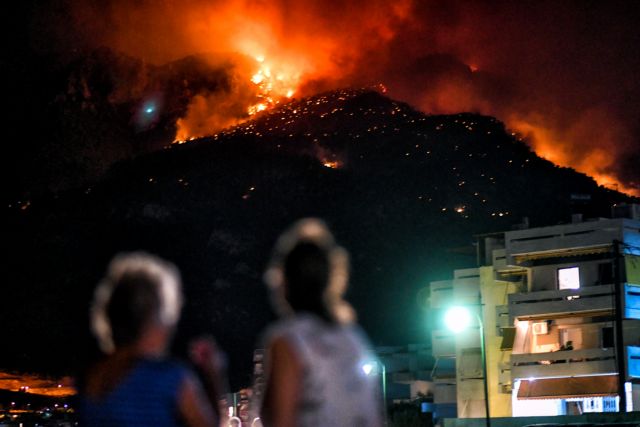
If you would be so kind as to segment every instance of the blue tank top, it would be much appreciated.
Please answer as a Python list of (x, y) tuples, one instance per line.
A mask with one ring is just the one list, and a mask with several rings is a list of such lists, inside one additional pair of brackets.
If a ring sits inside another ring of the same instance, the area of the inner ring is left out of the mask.
[(180, 385), (189, 371), (185, 366), (175, 361), (157, 360), (140, 360), (113, 390), (97, 399), (82, 395), (79, 402), (79, 413), (82, 426), (93, 427), (153, 427), (173, 427), (182, 425), (179, 416), (177, 402)]

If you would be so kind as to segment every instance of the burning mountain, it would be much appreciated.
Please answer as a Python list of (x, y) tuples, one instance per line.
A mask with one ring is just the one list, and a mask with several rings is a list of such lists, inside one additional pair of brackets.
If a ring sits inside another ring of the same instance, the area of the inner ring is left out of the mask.
[[(383, 83), (391, 96), (431, 114), (478, 113), (496, 117), (520, 135), (540, 155), (562, 166), (568, 166), (592, 176), (601, 183), (638, 195), (640, 178), (638, 174), (640, 97), (640, 56), (632, 54), (640, 43), (639, 10), (633, 2), (588, 4), (572, 0), (561, 3), (545, 0), (527, 4), (505, 2), (498, 4), (465, 2), (355, 0), (338, 4), (322, 1), (191, 0), (166, 2), (113, 0), (96, 3), (61, 1), (26, 2), (20, 19), (11, 19), (17, 43), (9, 57), (5, 81), (20, 82), (10, 100), (16, 115), (7, 121), (21, 125), (9, 127), (9, 139), (23, 137), (23, 129), (46, 128), (33, 142), (14, 148), (20, 161), (9, 164), (21, 178), (28, 176), (34, 150), (43, 159), (67, 150), (67, 132), (84, 148), (61, 155), (50, 175), (84, 169), (102, 171), (105, 163), (93, 157), (112, 155), (107, 148), (93, 141), (97, 133), (113, 132), (118, 159), (131, 154), (123, 146), (156, 146), (155, 137), (133, 135), (126, 126), (116, 132), (95, 126), (83, 135), (74, 124), (61, 132), (53, 123), (54, 143), (46, 123), (52, 82), (49, 76), (101, 45), (136, 59), (147, 69), (172, 69), (172, 64), (213, 51), (208, 69), (217, 86), (185, 84), (182, 78), (135, 99), (144, 111), (132, 126), (162, 125), (167, 143), (213, 134), (221, 129), (247, 120), (248, 116), (286, 100), (291, 95), (300, 98), (336, 88), (370, 86)], [(118, 95), (135, 93), (143, 82), (129, 76), (116, 85)], [(68, 165), (77, 151), (77, 158), (89, 157), (89, 164)], [(179, 108), (167, 112), (156, 105), (178, 104)], [(76, 121), (93, 120), (78, 113)], [(171, 115), (175, 122), (164, 123)], [(55, 175), (43, 180), (56, 181)], [(157, 123), (155, 113), (163, 115)]]

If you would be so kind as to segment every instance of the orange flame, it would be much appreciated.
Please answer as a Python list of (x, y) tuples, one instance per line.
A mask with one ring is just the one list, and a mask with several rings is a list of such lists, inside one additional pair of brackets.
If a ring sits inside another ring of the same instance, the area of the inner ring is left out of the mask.
[(284, 98), (291, 98), (294, 94), (299, 83), (300, 75), (294, 72), (287, 73), (282, 66), (273, 67), (266, 63), (264, 55), (260, 55), (255, 58), (259, 65), (259, 69), (251, 78), (251, 82), (256, 86), (257, 96), (261, 101), (250, 106), (247, 111), (249, 115), (253, 115), (276, 105)]
[(337, 169), (341, 168), (342, 165), (341, 162), (337, 161), (325, 161), (323, 164), (324, 166), (328, 168)]
[(300, 74), (297, 70), (266, 60), (264, 55), (256, 55), (254, 69), (245, 71), (240, 67), (238, 79), (231, 94), (214, 94), (207, 96), (197, 95), (192, 99), (185, 117), (178, 119), (176, 124), (177, 130), (174, 143), (180, 144), (199, 137), (214, 134), (226, 127), (241, 124), (252, 116), (273, 107), (286, 99), (290, 99), (296, 93), (300, 79)]
[(614, 176), (606, 171), (609, 167), (613, 166), (614, 158), (606, 149), (591, 149), (584, 153), (574, 153), (571, 144), (567, 144), (564, 138), (576, 138), (572, 135), (563, 136), (543, 125), (539, 125), (532, 121), (511, 117), (507, 123), (520, 134), (524, 136), (537, 155), (559, 166), (572, 168), (590, 176), (601, 186), (635, 196), (640, 198), (640, 190), (624, 185)]

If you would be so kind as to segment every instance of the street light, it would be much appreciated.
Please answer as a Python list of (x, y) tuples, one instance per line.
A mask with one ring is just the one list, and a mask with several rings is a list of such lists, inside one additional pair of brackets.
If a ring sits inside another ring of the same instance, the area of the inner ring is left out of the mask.
[[(456, 334), (461, 332), (470, 326), (472, 317), (471, 313), (468, 307), (464, 306), (453, 306), (447, 310), (444, 317), (444, 321), (447, 328)], [(481, 354), (483, 374), (483, 381), (485, 400), (485, 419), (486, 427), (491, 427), (489, 405), (488, 381), (487, 378), (486, 353), (483, 323), (481, 317), (478, 313), (475, 313), (477, 321), (478, 321), (481, 345)]]
[(383, 408), (385, 420), (385, 426), (386, 424), (387, 411), (386, 404), (386, 369), (385, 364), (378, 360), (379, 361), (369, 361), (364, 363), (361, 367), (364, 374), (368, 376), (372, 374), (376, 365), (381, 368), (382, 384), (383, 404)]

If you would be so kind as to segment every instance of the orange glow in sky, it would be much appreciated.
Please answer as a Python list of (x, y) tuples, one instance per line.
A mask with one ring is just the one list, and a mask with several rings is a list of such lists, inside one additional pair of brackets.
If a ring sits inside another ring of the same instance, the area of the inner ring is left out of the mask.
[[(590, 16), (601, 24), (602, 35), (590, 33), (572, 5), (560, 7), (537, 4), (486, 8), (482, 3), (446, 6), (413, 0), (386, 1), (376, 0), (332, 3), (319, 0), (282, 1), (228, 0), (186, 0), (182, 2), (112, 2), (107, 11), (78, 1), (75, 24), (88, 26), (87, 37), (95, 38), (95, 45), (106, 45), (151, 63), (163, 63), (199, 53), (213, 52), (224, 56), (233, 54), (229, 87), (222, 92), (193, 94), (185, 116), (177, 121), (176, 142), (212, 134), (238, 124), (290, 97), (302, 97), (341, 87), (366, 87), (382, 81), (390, 97), (410, 103), (428, 114), (474, 112), (494, 116), (523, 135), (537, 153), (559, 165), (568, 166), (592, 176), (600, 184), (638, 195), (640, 190), (624, 186), (616, 175), (618, 166), (637, 141), (632, 114), (638, 86), (633, 64), (623, 43), (604, 43), (605, 34), (618, 40), (632, 40), (631, 25), (608, 25), (629, 14), (607, 6), (594, 6), (603, 17), (601, 22), (596, 11)], [(548, 19), (551, 8), (555, 19)], [(560, 36), (566, 43), (556, 43)]]

